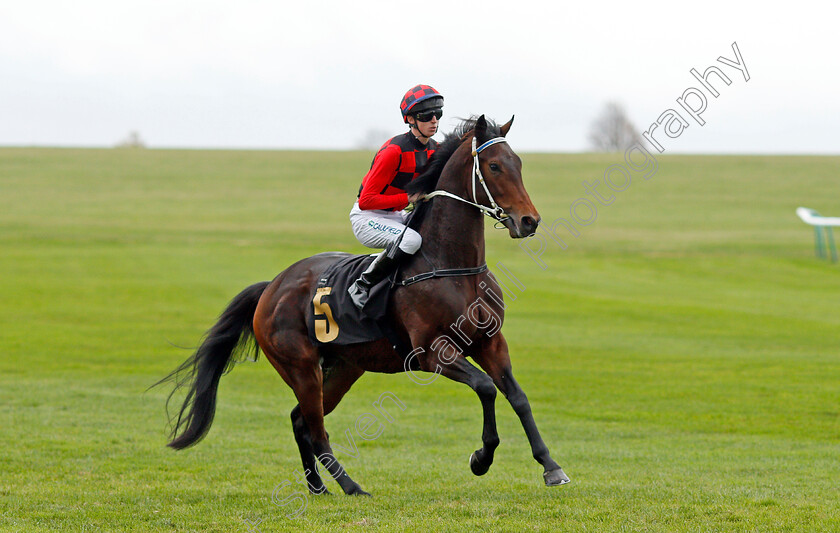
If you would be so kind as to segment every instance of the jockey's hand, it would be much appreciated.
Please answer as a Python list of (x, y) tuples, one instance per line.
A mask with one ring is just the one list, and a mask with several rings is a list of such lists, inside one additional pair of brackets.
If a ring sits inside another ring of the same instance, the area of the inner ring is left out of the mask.
[(419, 193), (414, 193), (408, 196), (409, 205), (410, 204), (416, 204), (425, 198), (425, 193), (417, 192)]

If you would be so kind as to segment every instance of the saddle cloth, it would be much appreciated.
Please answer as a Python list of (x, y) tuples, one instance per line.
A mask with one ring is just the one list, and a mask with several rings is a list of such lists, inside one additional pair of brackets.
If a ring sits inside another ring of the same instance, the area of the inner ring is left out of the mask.
[(377, 323), (385, 314), (391, 288), (390, 275), (370, 289), (368, 301), (362, 310), (358, 309), (351, 300), (348, 289), (372, 263), (375, 256), (342, 254), (321, 275), (311, 295), (311, 303), (308, 307), (307, 320), (309, 335), (316, 345), (334, 344), (345, 345), (378, 340), (386, 336)]

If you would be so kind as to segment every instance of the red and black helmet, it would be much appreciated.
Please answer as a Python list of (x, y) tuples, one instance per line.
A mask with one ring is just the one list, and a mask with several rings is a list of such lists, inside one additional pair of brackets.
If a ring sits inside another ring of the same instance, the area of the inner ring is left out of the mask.
[(443, 107), (444, 98), (437, 90), (428, 85), (420, 84), (409, 90), (404, 96), (401, 102), (400, 107), (404, 122), (408, 123), (407, 116), (423, 111), (439, 109)]

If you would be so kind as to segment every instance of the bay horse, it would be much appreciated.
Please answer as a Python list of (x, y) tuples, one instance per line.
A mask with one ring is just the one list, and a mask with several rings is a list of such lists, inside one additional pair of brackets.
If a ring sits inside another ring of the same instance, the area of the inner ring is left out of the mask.
[[(473, 388), (483, 407), (482, 447), (471, 455), (469, 465), (475, 476), (487, 473), (499, 442), (495, 417), (496, 388), (501, 391), (521, 420), (535, 459), (543, 466), (546, 486), (567, 484), (569, 478), (551, 457), (535, 423), (527, 397), (513, 376), (507, 343), (501, 331), (489, 332), (481, 326), (496, 317), (500, 326), (504, 316), (503, 291), (486, 267), (483, 212), (504, 225), (512, 238), (523, 238), (534, 234), (541, 219), (522, 183), (521, 160), (505, 141), (514, 118), (500, 127), (483, 116), (465, 121), (440, 144), (425, 173), (409, 184), (409, 192), (426, 192), (426, 201), (418, 207), (424, 211), (418, 230), (422, 237), (422, 252), (408, 258), (401, 267), (401, 276), (420, 278), (422, 282), (400, 286), (391, 292), (386, 321), (398, 344), (412, 349), (410, 362), (389, 339), (341, 346), (315, 345), (308, 335), (306, 316), (318, 278), (336, 259), (336, 253), (319, 254), (292, 264), (272, 281), (252, 284), (233, 299), (192, 356), (159, 383), (172, 381), (176, 384), (169, 398), (180, 388), (187, 387), (187, 395), (173, 424), (171, 447), (178, 450), (193, 445), (206, 435), (213, 421), (219, 380), (243, 354), (262, 351), (299, 400), (290, 415), (310, 491), (317, 494), (328, 492), (315, 466), (319, 460), (347, 494), (368, 495), (347, 473), (334, 456), (324, 424), (324, 416), (334, 410), (347, 391), (365, 372), (398, 373), (413, 369), (437, 373)], [(452, 351), (428, 349), (457, 322), (463, 346), (453, 357)], [(430, 262), (437, 271), (461, 275), (427, 277)]]

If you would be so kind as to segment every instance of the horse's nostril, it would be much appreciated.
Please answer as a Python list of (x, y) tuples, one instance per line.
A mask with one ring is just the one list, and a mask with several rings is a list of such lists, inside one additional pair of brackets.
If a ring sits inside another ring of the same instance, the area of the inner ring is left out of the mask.
[(529, 216), (525, 216), (521, 218), (522, 228), (532, 234), (537, 228), (537, 221), (533, 218)]

